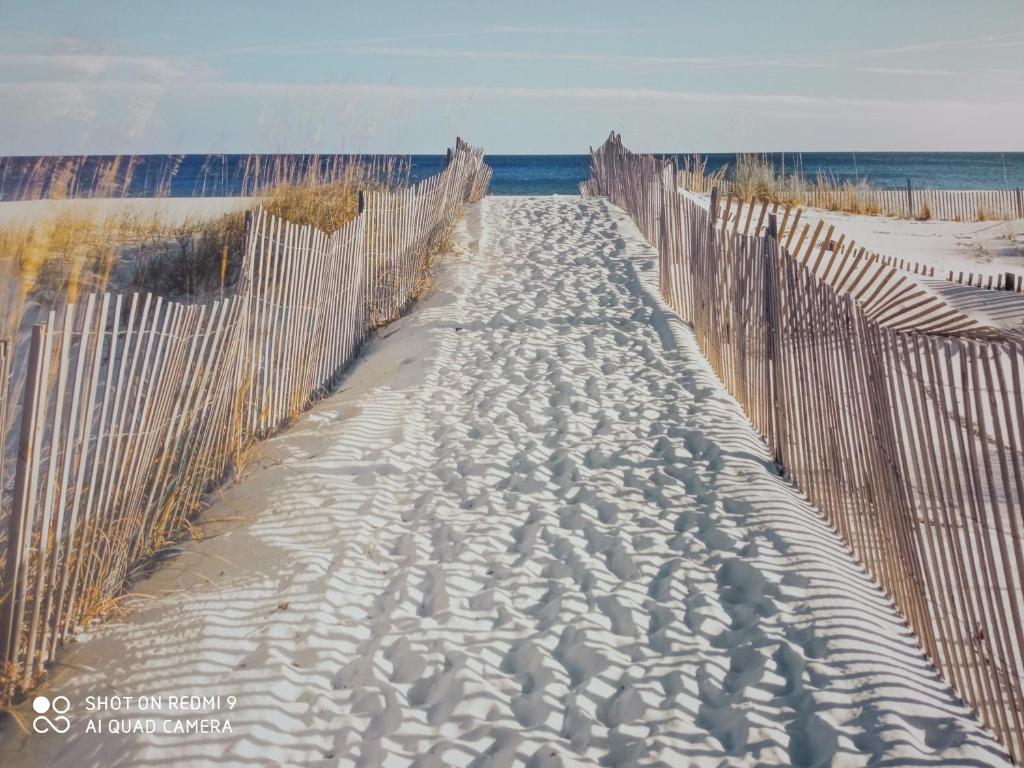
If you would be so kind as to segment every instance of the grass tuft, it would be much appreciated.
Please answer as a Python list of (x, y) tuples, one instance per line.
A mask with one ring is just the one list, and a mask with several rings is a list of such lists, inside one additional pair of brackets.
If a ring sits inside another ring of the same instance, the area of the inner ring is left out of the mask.
[(767, 155), (739, 154), (732, 166), (724, 166), (713, 174), (706, 173), (706, 159), (696, 156), (684, 160), (683, 176), (686, 187), (699, 192), (707, 192), (717, 186), (725, 194), (731, 194), (747, 201), (761, 200), (786, 205), (797, 205), (858, 214), (878, 215), (882, 210), (872, 194), (873, 189), (866, 180), (841, 181), (833, 175), (819, 171), (813, 180), (809, 180), (800, 173), (780, 173)]
[[(180, 301), (207, 299), (230, 290), (239, 275), (245, 240), (245, 212), (235, 212), (209, 219), (196, 218), (173, 226), (154, 217), (126, 214), (102, 218), (72, 208), (54, 217), (0, 228), (0, 274), (5, 282), (0, 338), (11, 337), (28, 301), (49, 309), (74, 302), (84, 293), (112, 290), (147, 292)], [(324, 163), (318, 158), (278, 158), (271, 164), (255, 155), (246, 166), (245, 188), (271, 213), (299, 225), (312, 225), (331, 234), (358, 215), (360, 191), (397, 189), (409, 182), (409, 162), (399, 158), (357, 158)], [(101, 161), (87, 189), (83, 188), (81, 160), (62, 158), (41, 159), (27, 181), (27, 193), (54, 198), (77, 196), (94, 198), (127, 187), (136, 159), (128, 157)], [(167, 193), (173, 173), (169, 170), (158, 188)]]

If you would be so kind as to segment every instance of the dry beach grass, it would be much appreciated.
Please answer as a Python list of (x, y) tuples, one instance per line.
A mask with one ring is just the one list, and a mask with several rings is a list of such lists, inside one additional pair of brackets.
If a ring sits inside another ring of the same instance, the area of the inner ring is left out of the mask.
[[(237, 276), (245, 239), (245, 211), (239, 210), (214, 216), (190, 215), (183, 221), (165, 220), (159, 213), (125, 209), (109, 214), (71, 203), (49, 216), (0, 224), (0, 273), (7, 283), (0, 320), (0, 338), (13, 336), (27, 301), (47, 309), (74, 302), (84, 294), (109, 290), (148, 292), (177, 300), (196, 300), (223, 294)], [(264, 169), (256, 155), (248, 160), (243, 187), (251, 192), (251, 207), (261, 204), (267, 212), (299, 225), (310, 224), (325, 232), (335, 232), (358, 215), (360, 192), (400, 188), (408, 182), (409, 166), (403, 158), (356, 159), (332, 164), (283, 160)], [(102, 166), (88, 191), (81, 189), (80, 169), (64, 158), (55, 158), (49, 167), (38, 166), (26, 195), (46, 193), (47, 199), (63, 201), (73, 197), (97, 198), (126, 188), (135, 160), (126, 157)], [(168, 193), (170, 177), (157, 185), (157, 196)]]
[(684, 160), (683, 171), (691, 176), (690, 188), (703, 192), (717, 187), (744, 200), (766, 200), (783, 204), (807, 206), (816, 203), (827, 210), (870, 215), (876, 215), (881, 212), (876, 203), (864, 198), (871, 188), (866, 180), (841, 181), (833, 175), (819, 171), (813, 179), (808, 179), (798, 170), (788, 173), (777, 167), (768, 156), (756, 154), (738, 154), (734, 163), (709, 174), (706, 159), (696, 155)]
[[(3, 466), (13, 502), (0, 529), (3, 610), (0, 619), (3, 654), (0, 700), (29, 691), (41, 680), (60, 645), (82, 627), (117, 608), (121, 591), (176, 548), (175, 542), (200, 535), (195, 522), (206, 494), (239, 472), (253, 443), (278, 431), (333, 388), (374, 325), (371, 309), (383, 309), (384, 322), (401, 315), (430, 285), (430, 264), (452, 241), (451, 228), (465, 204), (483, 195), (490, 174), (479, 151), (459, 142), (442, 172), (407, 187), (395, 171), (401, 164), (369, 162), (310, 173), (299, 182), (288, 176), (255, 197), (201, 201), (190, 210), (228, 213), (202, 218), (162, 218), (154, 212), (191, 209), (150, 199), (118, 216), (106, 215), (118, 201), (61, 201), (55, 206), (30, 200), (28, 213), (57, 209), (57, 215), (8, 228), (9, 257), (0, 266), (14, 274), (5, 284), (18, 301), (4, 304), (14, 342), (10, 381), (4, 391), (12, 405), (3, 443), (14, 447)], [(259, 206), (248, 216), (242, 205)]]

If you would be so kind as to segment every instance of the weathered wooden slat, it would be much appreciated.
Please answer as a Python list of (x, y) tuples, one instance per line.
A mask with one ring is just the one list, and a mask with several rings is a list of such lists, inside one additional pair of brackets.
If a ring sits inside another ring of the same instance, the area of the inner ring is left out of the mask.
[[(693, 325), (694, 336), (709, 362), (792, 478), (808, 495), (894, 601), (938, 669), (1017, 759), (1024, 757), (1024, 592), (1021, 585), (1024, 574), (1024, 354), (1019, 344), (979, 332), (978, 324), (924, 291), (911, 275), (934, 276), (933, 267), (872, 254), (828, 230), (800, 223), (800, 209), (780, 239), (785, 256), (774, 276), (767, 273), (766, 244), (748, 209), (727, 189), (723, 206), (715, 189), (708, 209), (677, 191), (686, 174), (661, 177), (651, 159), (629, 153), (616, 135), (591, 155), (593, 171), (586, 192), (605, 195), (628, 212), (644, 232), (656, 221), (661, 289), (668, 303)], [(886, 212), (914, 216), (927, 206), (933, 218), (992, 216), (1018, 201), (1008, 193), (949, 193), (915, 189), (912, 204), (905, 195), (887, 191), (864, 197)], [(995, 290), (1005, 285), (1018, 291), (1021, 279), (950, 273), (950, 280)]]
[(130, 568), (179, 533), (199, 507), (200, 496), (243, 456), (250, 442), (279, 428), (331, 387), (353, 357), (371, 325), (396, 317), (415, 295), (433, 237), (453, 222), (463, 205), (484, 196), (490, 176), (481, 151), (459, 140), (444, 171), (401, 191), (372, 193), (354, 221), (335, 234), (289, 223), (260, 211), (247, 216), (245, 249), (236, 294), (204, 306), (170, 303), (150, 295), (88, 297), (84, 312), (71, 306), (34, 329), (29, 344), (27, 374), (17, 387), (7, 376), (13, 348), (0, 340), (0, 423), (7, 424), (7, 404), (19, 411), (21, 431), (0, 595), (0, 703), (35, 683), (67, 637), (121, 590)]

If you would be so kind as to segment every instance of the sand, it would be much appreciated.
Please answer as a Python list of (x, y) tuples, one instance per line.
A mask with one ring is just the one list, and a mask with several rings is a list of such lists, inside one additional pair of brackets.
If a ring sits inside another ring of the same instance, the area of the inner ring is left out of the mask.
[(156, 217), (165, 224), (172, 226), (179, 225), (190, 219), (211, 219), (223, 214), (246, 209), (252, 206), (252, 199), (245, 197), (207, 197), (203, 198), (106, 198), (55, 200), (12, 201), (0, 202), (0, 227), (15, 226), (67, 214), (84, 215), (101, 219), (126, 215), (148, 218)]
[[(71, 732), (24, 738), (8, 721), (0, 735), (0, 764), (73, 766), (310, 764), (329, 766), (718, 766), (1007, 765), (1006, 758), (936, 675), (891, 605), (809, 504), (775, 473), (764, 447), (700, 355), (692, 335), (656, 295), (655, 254), (624, 215), (599, 199), (490, 198), (471, 212), (461, 234), (463, 254), (443, 266), (431, 297), (374, 342), (340, 388), (288, 431), (262, 444), (244, 480), (217, 495), (206, 516), (207, 539), (189, 544), (140, 585), (132, 614), (95, 629), (68, 652), (42, 692), (71, 699)], [(162, 696), (159, 709), (88, 713), (89, 695)], [(205, 717), (230, 720), (231, 734), (165, 735), (163, 722)], [(86, 734), (90, 716), (104, 723), (154, 718), (157, 734)], [(192, 712), (171, 711), (168, 695), (231, 696)]]
[(808, 209), (806, 221), (823, 219), (851, 239), (871, 251), (936, 267), (936, 275), (945, 277), (949, 270), (997, 275), (1006, 271), (1024, 273), (1024, 220), (975, 222), (920, 221), (878, 216), (866, 216), (825, 211)]

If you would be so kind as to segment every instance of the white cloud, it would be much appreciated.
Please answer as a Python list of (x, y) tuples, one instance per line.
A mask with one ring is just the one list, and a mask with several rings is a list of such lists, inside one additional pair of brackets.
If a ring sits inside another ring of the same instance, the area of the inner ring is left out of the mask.
[[(0, 99), (11, 107), (0, 118), (0, 135), (6, 143), (18, 136), (23, 144), (0, 146), (0, 152), (68, 152), (68, 148), (30, 145), (36, 136), (25, 128), (28, 116), (91, 142), (78, 151), (126, 151), (142, 147), (147, 151), (205, 151), (206, 146), (151, 146), (155, 118), (166, 124), (167, 109), (184, 110), (199, 129), (186, 135), (224, 135), (228, 150), (246, 151), (267, 144), (272, 133), (279, 150), (299, 151), (335, 139), (334, 130), (374, 142), (379, 151), (423, 151), (421, 129), (439, 134), (466, 126), (492, 130), (496, 114), (514, 129), (517, 120), (536, 135), (544, 122), (550, 125), (549, 140), (560, 151), (584, 150), (591, 123), (600, 134), (614, 126), (648, 143), (644, 150), (691, 149), (838, 149), (1018, 149), (1021, 135), (1012, 127), (1024, 121), (1024, 104), (1017, 101), (980, 102), (935, 99), (914, 101), (784, 93), (740, 93), (655, 89), (605, 88), (433, 87), (371, 84), (311, 84), (210, 81), (175, 83), (165, 87), (142, 82), (58, 80), (32, 83), (0, 83)], [(500, 147), (514, 151), (530, 151), (523, 147)]]
[(0, 76), (8, 80), (31, 80), (34, 72), (44, 73), (47, 79), (71, 79), (94, 80), (99, 78), (118, 79), (134, 79), (154, 83), (168, 83), (188, 77), (208, 76), (214, 72), (211, 68), (197, 61), (179, 57), (139, 56), (118, 55), (96, 52), (0, 52)]
[(913, 45), (853, 50), (833, 50), (818, 54), (748, 55), (624, 55), (611, 53), (558, 51), (529, 51), (440, 47), (418, 47), (385, 45), (372, 41), (335, 41), (332, 45), (344, 48), (348, 52), (367, 56), (475, 60), (555, 62), (575, 62), (610, 65), (673, 68), (689, 66), (707, 68), (776, 67), (783, 68), (829, 68), (882, 74), (947, 76), (963, 74), (948, 68), (885, 65), (875, 66), (859, 64), (867, 57), (901, 55), (955, 48), (962, 51), (998, 47), (1024, 47), (1024, 35), (1014, 33), (1010, 35), (935, 41)]
[[(311, 97), (372, 96), (411, 100), (455, 100), (486, 96), (526, 99), (561, 100), (568, 99), (616, 102), (629, 101), (655, 101), (696, 104), (734, 104), (754, 106), (769, 106), (773, 105), (860, 108), (890, 108), (894, 107), (923, 108), (934, 106), (969, 109), (978, 107), (977, 103), (960, 100), (924, 100), (918, 101), (857, 98), (831, 95), (820, 96), (780, 92), (709, 92), (665, 89), (581, 87), (557, 88), (540, 88), (488, 86), (427, 87), (381, 84), (302, 84), (282, 82), (209, 81), (193, 84), (195, 90), (223, 94), (248, 92), (269, 95), (286, 95)], [(1024, 104), (1009, 99), (1005, 105), (1020, 107), (1024, 112)]]
[[(129, 143), (143, 139), (164, 96), (183, 84), (211, 76), (214, 71), (204, 63), (189, 58), (148, 55), (123, 55), (92, 48), (73, 36), (42, 40), (34, 47), (51, 49), (47, 51), (0, 52), (0, 91), (20, 98), (22, 118), (26, 123), (38, 125), (61, 120), (77, 124), (80, 130), (88, 131), (98, 127), (97, 123), (110, 117), (110, 105), (99, 103), (103, 94), (116, 97), (116, 123), (106, 129)], [(15, 102), (7, 105), (8, 109), (18, 108)]]

